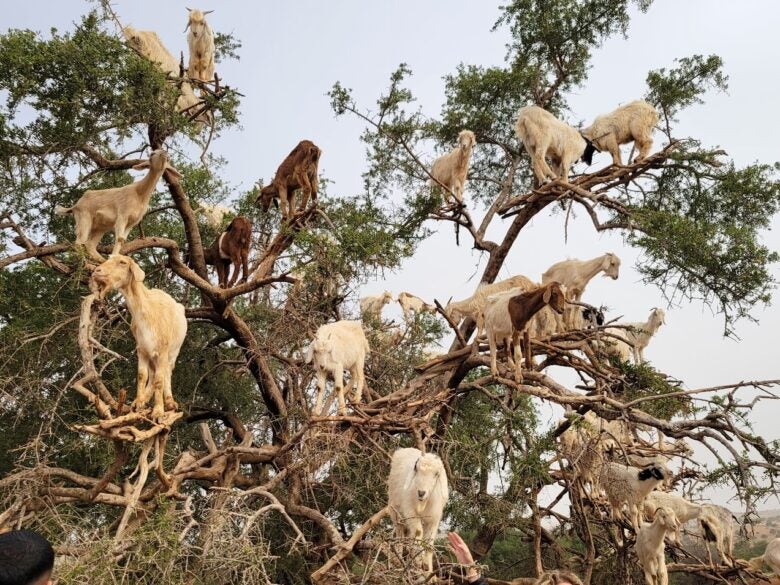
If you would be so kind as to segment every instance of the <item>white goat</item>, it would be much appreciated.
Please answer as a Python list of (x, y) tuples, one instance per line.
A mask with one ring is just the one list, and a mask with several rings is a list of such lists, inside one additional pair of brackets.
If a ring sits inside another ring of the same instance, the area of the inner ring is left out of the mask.
[[(652, 518), (658, 508), (664, 507), (672, 510), (681, 525), (698, 518), (702, 508), (701, 504), (691, 502), (676, 494), (672, 493), (657, 491), (652, 491), (645, 499), (643, 505), (643, 512), (646, 517)], [(674, 532), (673, 542), (681, 545), (679, 526)]]
[(187, 8), (189, 15), (185, 31), (189, 30), (187, 37), (189, 49), (189, 62), (188, 73), (189, 77), (206, 82), (214, 81), (215, 60), (214, 55), (215, 51), (214, 34), (204, 16), (213, 12)]
[(408, 321), (412, 320), (413, 314), (418, 314), (422, 312), (430, 312), (432, 313), (436, 311), (435, 305), (428, 304), (421, 298), (406, 292), (399, 292), (397, 300), (401, 307), (405, 318)]
[(364, 373), (364, 363), (370, 349), (360, 321), (343, 320), (320, 326), (307, 352), (305, 358), (306, 363), (314, 363), (317, 382), (317, 397), (313, 414), (318, 415), (322, 414), (323, 400), (326, 379), (329, 373), (334, 378), (334, 387), (338, 394), (339, 414), (344, 414), (346, 410), (344, 392), (343, 373), (345, 369), (350, 371), (350, 384), (355, 386), (353, 401), (358, 404), (361, 398), (365, 380)]
[[(157, 65), (162, 72), (173, 78), (179, 78), (180, 70), (179, 62), (165, 47), (156, 32), (137, 30), (130, 26), (123, 28), (123, 33), (129, 44), (136, 52)], [(186, 82), (180, 82), (180, 89), (181, 94), (178, 98), (176, 108), (178, 112), (191, 111), (202, 100), (196, 96), (190, 84)], [(196, 119), (200, 122), (207, 122), (210, 118), (204, 113)]]
[(780, 576), (780, 538), (775, 538), (767, 544), (763, 555), (750, 559), (749, 566), (756, 571), (761, 571), (762, 567), (764, 563), (770, 567), (775, 574)]
[(112, 254), (119, 253), (130, 232), (143, 218), (146, 213), (151, 196), (159, 179), (166, 169), (176, 178), (182, 177), (168, 162), (168, 154), (162, 150), (154, 150), (148, 160), (134, 166), (135, 170), (149, 169), (147, 175), (138, 181), (124, 186), (98, 190), (87, 190), (71, 208), (57, 206), (54, 212), (60, 215), (73, 214), (76, 225), (76, 243), (84, 246), (92, 257), (102, 262), (103, 258), (97, 251), (97, 246), (105, 233), (112, 230), (116, 238)]
[(467, 317), (472, 318), (477, 324), (477, 337), (484, 331), (484, 321), (482, 313), (486, 306), (488, 297), (512, 289), (521, 289), (521, 291), (527, 291), (537, 287), (538, 285), (523, 275), (516, 275), (507, 279), (490, 284), (481, 283), (473, 294), (466, 299), (459, 301), (450, 301), (445, 308), (445, 312), (453, 321), (458, 322)]
[(644, 524), (639, 530), (636, 537), (636, 552), (639, 563), (643, 567), (646, 585), (668, 585), (668, 575), (666, 567), (664, 551), (664, 539), (666, 534), (679, 530), (679, 523), (673, 510), (667, 507), (660, 507), (655, 510), (652, 524)]
[(458, 145), (450, 152), (437, 159), (433, 164), (431, 171), (432, 179), (431, 184), (434, 189), (442, 185), (446, 188), (445, 203), (449, 198), (450, 192), (458, 203), (463, 203), (463, 193), (473, 148), (476, 143), (475, 133), (468, 130), (462, 130), (458, 137)]
[[(584, 153), (587, 143), (578, 130), (559, 120), (554, 116), (538, 106), (532, 105), (520, 108), (515, 126), (515, 133), (522, 142), (531, 159), (534, 174), (539, 184), (543, 184), (549, 179), (554, 180), (558, 178), (568, 182), (570, 168)], [(546, 157), (550, 158), (555, 168), (554, 172), (546, 162)]]
[(621, 261), (614, 253), (607, 253), (589, 260), (569, 259), (553, 264), (542, 275), (542, 284), (554, 281), (566, 286), (570, 301), (580, 301), (587, 285), (599, 272), (604, 272), (604, 276), (614, 280), (618, 279)]
[(642, 161), (648, 154), (653, 142), (653, 130), (658, 120), (658, 114), (652, 105), (643, 100), (636, 100), (619, 107), (610, 113), (598, 116), (591, 125), (581, 131), (583, 137), (590, 141), (584, 153), (583, 160), (590, 166), (594, 150), (602, 151), (607, 150), (612, 156), (613, 164), (622, 165), (620, 145), (634, 141), (639, 151), (633, 162)]
[(381, 317), (381, 311), (386, 304), (393, 301), (393, 297), (391, 293), (386, 291), (380, 295), (362, 297), (360, 300), (360, 312), (363, 317), (371, 316), (377, 318), (377, 319)]
[(200, 212), (204, 217), (209, 225), (215, 228), (221, 228), (223, 222), (226, 215), (230, 214), (231, 210), (227, 207), (217, 204), (200, 203), (198, 207), (195, 211)]
[(734, 530), (733, 517), (730, 511), (723, 507), (712, 504), (703, 504), (699, 516), (699, 522), (707, 549), (710, 565), (714, 566), (709, 543), (714, 542), (723, 562), (729, 566), (733, 566), (732, 556), (733, 552), (733, 534)]
[(640, 515), (645, 497), (662, 482), (670, 477), (671, 473), (663, 463), (655, 463), (643, 468), (628, 466), (611, 462), (605, 464), (601, 471), (599, 483), (606, 495), (610, 505), (612, 518), (614, 520), (623, 518), (622, 507), (626, 505), (629, 515), (630, 522), (636, 532), (640, 528)]
[(388, 482), (388, 502), (391, 517), (397, 538), (411, 538), (421, 541), (428, 547), (424, 553), (423, 558), (428, 571), (433, 572), (433, 555), (432, 548), (449, 494), (447, 476), (441, 459), (432, 453), (424, 454), (416, 448), (400, 448), (393, 453)]
[(153, 393), (154, 403), (151, 415), (152, 419), (159, 420), (166, 410), (176, 410), (178, 406), (172, 396), (171, 378), (177, 357), (187, 332), (187, 323), (184, 307), (163, 290), (146, 288), (143, 283), (145, 273), (132, 258), (120, 255), (113, 255), (93, 271), (90, 287), (100, 300), (111, 290), (118, 289), (124, 297), (132, 319), (130, 328), (136, 342), (138, 363), (137, 391), (133, 406), (133, 410), (143, 410)]
[(655, 333), (665, 321), (665, 312), (659, 308), (655, 308), (651, 312), (647, 322), (625, 323), (620, 324), (632, 327), (629, 329), (609, 327), (605, 331), (621, 338), (620, 340), (612, 338), (607, 339), (607, 353), (619, 356), (622, 361), (627, 361), (631, 354), (636, 365), (644, 362), (644, 351)]

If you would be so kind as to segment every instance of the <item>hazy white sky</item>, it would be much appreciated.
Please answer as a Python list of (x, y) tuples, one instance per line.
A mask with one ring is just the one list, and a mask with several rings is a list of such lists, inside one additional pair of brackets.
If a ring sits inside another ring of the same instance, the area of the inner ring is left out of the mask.
[[(245, 95), (241, 106), (243, 129), (227, 133), (211, 149), (229, 160), (227, 180), (244, 190), (260, 177), (269, 179), (286, 153), (302, 138), (311, 139), (323, 149), (320, 171), (334, 182), (329, 193), (358, 193), (366, 160), (359, 136), (362, 126), (350, 118), (334, 119), (325, 94), (336, 80), (353, 89), (356, 100), (368, 108), (385, 87), (389, 73), (402, 61), (415, 72), (410, 85), (426, 115), (437, 116), (443, 97), (442, 77), (460, 64), (501, 65), (507, 31), (489, 32), (498, 14), (497, 3), (454, 0), (371, 2), (352, 0), (273, 2), (215, 1), (196, 7), (216, 10), (208, 19), (216, 30), (234, 33), (243, 43), (240, 61), (217, 66), (222, 79)], [(780, 20), (780, 4), (771, 0), (744, 2), (717, 0), (657, 0), (647, 14), (636, 13), (626, 39), (614, 38), (596, 53), (589, 81), (571, 100), (570, 123), (585, 121), (643, 94), (648, 70), (672, 65), (674, 57), (718, 53), (731, 80), (729, 93), (707, 95), (707, 104), (684, 111), (675, 136), (691, 136), (725, 149), (739, 165), (756, 161), (773, 162), (780, 157), (774, 137), (780, 133), (780, 121), (774, 111), (780, 83), (776, 70), (780, 57), (776, 25)], [(722, 318), (696, 303), (667, 309), (667, 325), (661, 328), (646, 353), (656, 366), (694, 388), (745, 380), (779, 378), (775, 332), (780, 324), (780, 314), (774, 306), (753, 311), (760, 324), (742, 323), (736, 330), (742, 341), (722, 339)], [(659, 290), (641, 284), (633, 266), (638, 251), (625, 246), (619, 234), (596, 234), (585, 216), (570, 223), (568, 243), (564, 244), (562, 215), (537, 218), (517, 241), (501, 277), (522, 273), (536, 280), (549, 265), (567, 257), (589, 258), (611, 250), (624, 260), (620, 280), (594, 279), (583, 300), (608, 306), (631, 321), (645, 320), (652, 306), (666, 306)], [(468, 297), (475, 285), (485, 260), (465, 243), (455, 249), (452, 225), (446, 224), (401, 270), (367, 286), (362, 293), (408, 290), (428, 300)], [(174, 55), (185, 48), (186, 0), (117, 0), (113, 3), (122, 23), (157, 31)], [(5, 27), (47, 31), (51, 27), (68, 28), (94, 4), (75, 0), (8, 2), (3, 12)], [(764, 401), (754, 414), (756, 430), (769, 439), (777, 439), (780, 404)], [(764, 238), (772, 249), (780, 249), (777, 220)], [(543, 407), (542, 416), (550, 422), (559, 416), (555, 408)], [(607, 165), (609, 156), (601, 154), (595, 164)], [(657, 133), (655, 151), (663, 138)], [(386, 315), (399, 314), (394, 306)], [(478, 219), (483, 210), (471, 210)]]

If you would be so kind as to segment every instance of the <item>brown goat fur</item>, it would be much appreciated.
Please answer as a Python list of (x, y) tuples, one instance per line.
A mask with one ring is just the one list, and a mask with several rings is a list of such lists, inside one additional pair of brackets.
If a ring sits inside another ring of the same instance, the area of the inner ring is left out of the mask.
[(318, 185), (318, 166), (321, 150), (312, 142), (308, 140), (301, 140), (279, 166), (272, 182), (262, 189), (257, 199), (263, 210), (267, 212), (272, 201), (278, 208), (280, 200), (282, 215), (286, 218), (290, 216), (295, 208), (295, 191), (300, 188), (303, 193), (300, 208), (305, 209), (310, 196), (316, 202)]
[[(243, 271), (241, 282), (246, 282), (248, 277), (248, 256), (252, 235), (252, 224), (245, 216), (238, 216), (233, 219), (224, 232), (216, 238), (210, 248), (203, 251), (206, 264), (215, 266), (217, 272), (219, 286), (224, 289), (233, 287), (238, 277), (240, 267)], [(228, 284), (228, 274), (232, 263), (233, 273)]]
[[(531, 291), (518, 294), (510, 299), (508, 303), (508, 309), (512, 327), (512, 340), (515, 351), (515, 358), (516, 376), (519, 377), (520, 363), (519, 357), (520, 337), (532, 317), (547, 305), (559, 314), (563, 313), (566, 303), (564, 288), (557, 282), (550, 282)], [(527, 335), (524, 340), (525, 350), (525, 357), (528, 364), (533, 363), (530, 354), (530, 345)]]

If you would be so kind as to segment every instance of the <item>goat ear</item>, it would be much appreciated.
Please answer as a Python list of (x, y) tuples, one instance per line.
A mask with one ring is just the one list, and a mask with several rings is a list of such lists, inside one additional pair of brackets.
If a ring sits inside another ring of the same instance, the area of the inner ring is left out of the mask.
[(406, 491), (411, 487), (412, 482), (417, 470), (417, 463), (416, 461), (414, 467), (410, 470), (405, 481), (403, 490)]
[(309, 346), (305, 354), (305, 363), (311, 363), (313, 359), (314, 351), (313, 341)]
[(638, 479), (642, 481), (644, 481), (650, 479), (653, 475), (653, 470), (651, 469), (643, 469), (639, 471), (638, 475)]
[(166, 163), (165, 168), (172, 175), (177, 179), (181, 179), (182, 177), (181, 173), (172, 166), (171, 165)]
[(130, 265), (130, 269), (133, 277), (135, 281), (139, 282), (143, 282), (145, 278), (145, 273), (134, 261)]
[(133, 166), (132, 168), (135, 170), (142, 170), (150, 168), (150, 164), (149, 160), (145, 160), (140, 163)]
[(551, 286), (547, 286), (543, 294), (543, 300), (545, 304), (549, 304), (550, 301), (552, 296), (552, 288)]

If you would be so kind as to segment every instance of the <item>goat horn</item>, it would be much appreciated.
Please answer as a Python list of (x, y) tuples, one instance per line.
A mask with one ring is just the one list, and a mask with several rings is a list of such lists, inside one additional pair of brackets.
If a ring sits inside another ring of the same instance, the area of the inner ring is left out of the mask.
[(206, 15), (210, 14), (214, 12), (214, 10), (208, 10), (210, 11), (206, 11), (202, 14)]
[(185, 6), (186, 9), (191, 12), (193, 10), (190, 8)]

